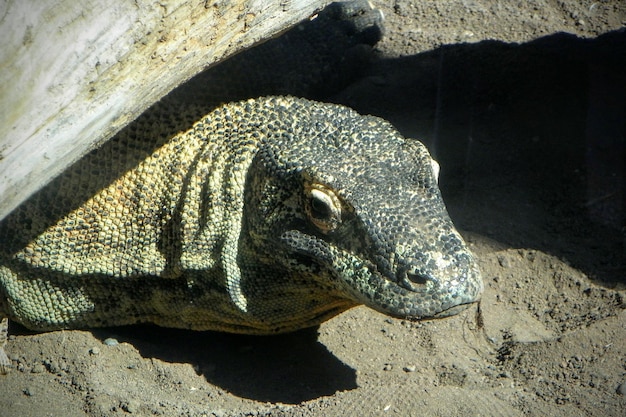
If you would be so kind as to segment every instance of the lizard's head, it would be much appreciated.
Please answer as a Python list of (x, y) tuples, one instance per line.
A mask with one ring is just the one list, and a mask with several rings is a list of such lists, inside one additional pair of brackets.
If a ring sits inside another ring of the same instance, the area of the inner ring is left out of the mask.
[[(289, 274), (311, 277), (325, 290), (334, 291), (355, 304), (363, 304), (392, 316), (411, 318), (444, 317), (458, 312), (479, 299), (483, 287), (476, 261), (449, 218), (437, 184), (437, 165), (421, 142), (405, 139), (386, 122), (378, 118), (361, 116), (344, 107), (318, 104), (303, 106), (302, 99), (288, 103), (289, 109), (282, 110), (280, 101), (272, 111), (278, 112), (278, 121), (268, 128), (248, 173), (244, 233), (248, 233), (259, 258), (263, 263), (278, 265)], [(299, 117), (288, 117), (288, 112)]]

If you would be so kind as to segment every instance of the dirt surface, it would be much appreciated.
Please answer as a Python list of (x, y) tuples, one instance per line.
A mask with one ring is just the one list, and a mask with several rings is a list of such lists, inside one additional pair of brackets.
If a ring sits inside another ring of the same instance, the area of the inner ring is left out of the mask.
[(446, 320), (415, 323), (389, 318), (365, 308), (356, 308), (312, 330), (276, 337), (253, 337), (162, 329), (150, 326), (31, 334), (14, 327), (7, 351), (17, 368), (0, 379), (0, 416), (351, 416), (461, 416), (482, 415), (623, 416), (626, 409), (626, 231), (625, 227), (626, 45), (626, 2), (534, 0), (525, 2), (399, 0), (373, 3), (386, 14), (386, 33), (369, 74), (334, 99), (360, 111), (390, 119), (405, 135), (422, 139), (443, 165), (440, 184), (452, 217), (479, 258), (486, 287), (480, 306)]

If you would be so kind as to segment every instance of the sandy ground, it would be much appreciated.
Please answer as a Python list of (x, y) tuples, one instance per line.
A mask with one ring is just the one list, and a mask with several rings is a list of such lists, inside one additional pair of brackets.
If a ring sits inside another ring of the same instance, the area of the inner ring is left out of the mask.
[(626, 409), (626, 234), (625, 227), (626, 45), (626, 3), (620, 0), (574, 2), (539, 0), (523, 2), (398, 0), (373, 2), (386, 14), (386, 36), (377, 48), (378, 59), (364, 77), (334, 99), (360, 111), (390, 119), (405, 135), (423, 140), (442, 164), (441, 187), (452, 217), (479, 258), (486, 287), (481, 305), (447, 320), (413, 323), (389, 318), (365, 308), (356, 308), (312, 330), (276, 337), (252, 337), (161, 329), (147, 326), (34, 334), (15, 328), (7, 350), (17, 368), (0, 379), (0, 416), (352, 416), (460, 416), (483, 415), (526, 416), (623, 416)]

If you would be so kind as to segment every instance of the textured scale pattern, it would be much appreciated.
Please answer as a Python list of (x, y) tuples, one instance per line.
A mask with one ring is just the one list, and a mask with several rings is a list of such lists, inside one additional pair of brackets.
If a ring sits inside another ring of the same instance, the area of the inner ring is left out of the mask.
[(392, 316), (415, 319), (452, 315), (479, 298), (483, 285), (474, 259), (448, 217), (437, 185), (434, 162), (420, 141), (404, 139), (385, 120), (360, 115), (345, 107), (287, 97), (269, 97), (222, 105), (206, 115), (201, 107), (186, 107), (183, 112), (160, 103), (110, 141), (75, 164), (0, 223), (0, 318), (9, 318), (36, 330), (122, 325), (143, 322), (172, 327), (258, 334), (285, 332), (316, 325), (355, 305), (364, 304)]

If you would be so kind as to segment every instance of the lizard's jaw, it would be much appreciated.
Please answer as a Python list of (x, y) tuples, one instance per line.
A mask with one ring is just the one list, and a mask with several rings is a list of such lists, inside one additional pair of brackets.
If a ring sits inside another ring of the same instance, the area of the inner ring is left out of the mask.
[(454, 315), (480, 299), (483, 286), (479, 271), (471, 254), (467, 253), (469, 262), (463, 262), (461, 267), (449, 266), (443, 269), (435, 269), (428, 275), (415, 273), (393, 274), (385, 274), (373, 263), (353, 253), (330, 245), (323, 240), (292, 229), (281, 236), (283, 243), (287, 245), (290, 251), (306, 256), (313, 262), (321, 266), (326, 272), (319, 279), (332, 280), (326, 284), (333, 284), (349, 299), (357, 303), (364, 304), (378, 311), (392, 316), (411, 319), (438, 318)]
[(437, 319), (449, 317), (460, 313), (466, 310), (471, 306), (478, 302), (480, 300), (469, 303), (457, 305), (441, 312), (432, 316), (431, 318), (433, 319)]
[(483, 288), (482, 280), (478, 268), (472, 263), (468, 268), (461, 270), (444, 270), (436, 271), (439, 279), (425, 278), (421, 280), (411, 279), (407, 277), (387, 276), (378, 272), (376, 268), (367, 268), (358, 279), (346, 278), (351, 282), (350, 292), (364, 304), (376, 310), (395, 317), (410, 319), (441, 318), (455, 315), (466, 309), (472, 304), (479, 301)]

